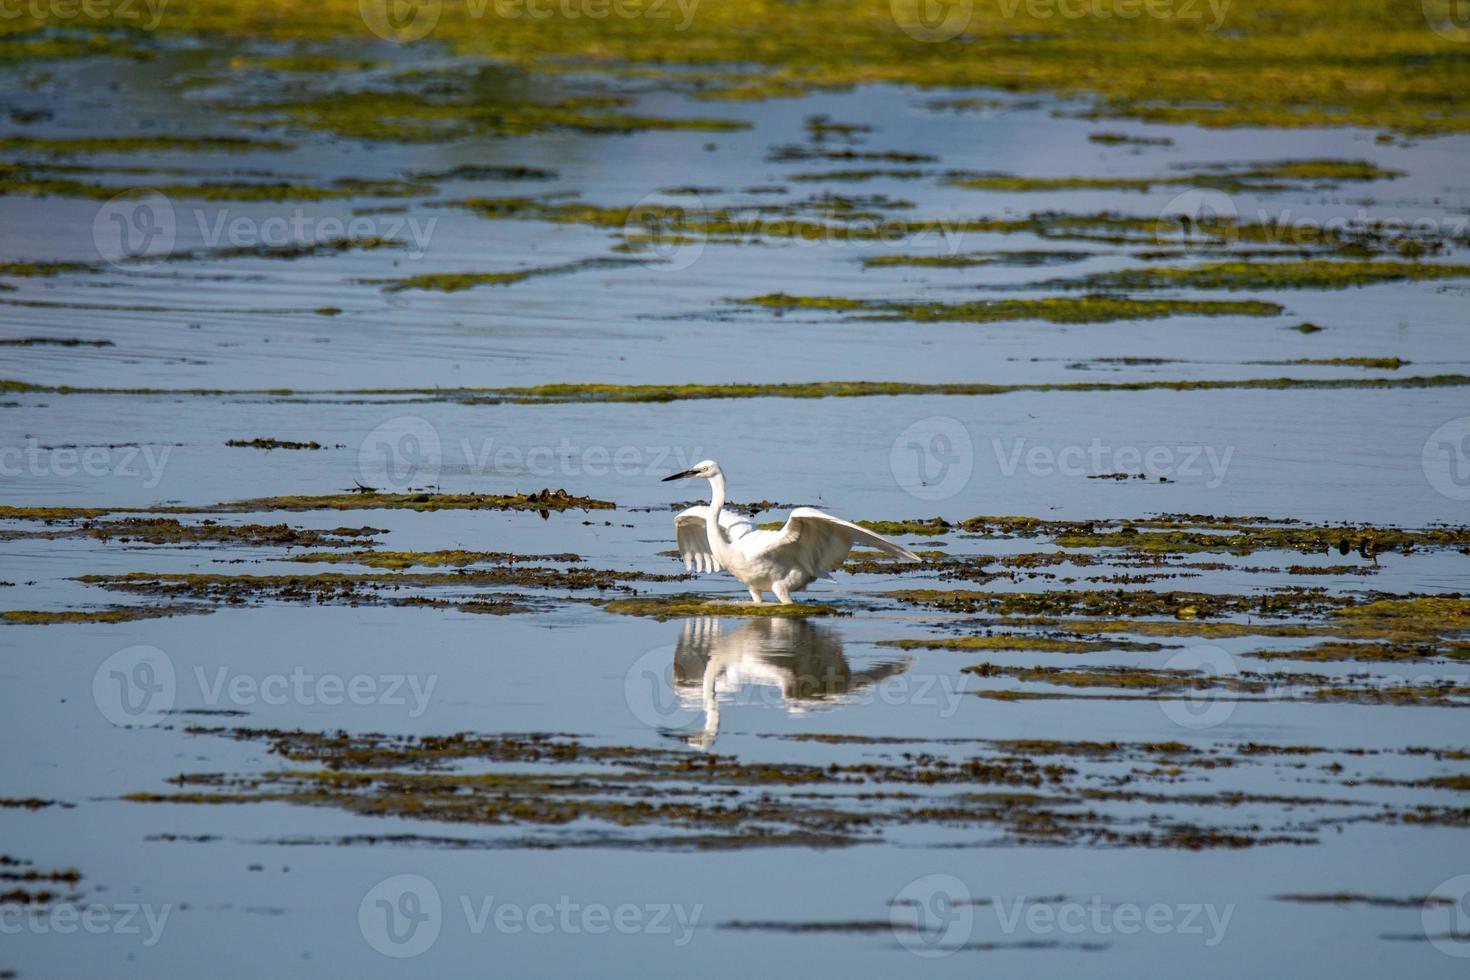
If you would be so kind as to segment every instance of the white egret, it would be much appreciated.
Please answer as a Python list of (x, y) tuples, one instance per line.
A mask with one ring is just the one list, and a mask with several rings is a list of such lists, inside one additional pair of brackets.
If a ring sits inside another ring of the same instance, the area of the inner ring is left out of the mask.
[(850, 522), (807, 507), (795, 508), (781, 530), (759, 530), (747, 519), (723, 511), (726, 489), (724, 476), (717, 462), (705, 460), (688, 470), (664, 478), (664, 482), (690, 477), (710, 480), (712, 503), (688, 508), (675, 517), (677, 543), (686, 569), (710, 572), (726, 569), (747, 587), (754, 603), (762, 603), (762, 591), (772, 591), (781, 604), (792, 604), (791, 594), (840, 567), (855, 543), (861, 543), (902, 559), (920, 561), (920, 557), (886, 538)]

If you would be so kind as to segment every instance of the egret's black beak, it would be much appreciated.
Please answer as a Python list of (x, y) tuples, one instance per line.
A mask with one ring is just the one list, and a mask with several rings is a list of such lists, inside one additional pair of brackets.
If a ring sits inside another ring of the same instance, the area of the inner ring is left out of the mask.
[(691, 469), (665, 477), (660, 482), (669, 482), (693, 476), (695, 475), (694, 470)]

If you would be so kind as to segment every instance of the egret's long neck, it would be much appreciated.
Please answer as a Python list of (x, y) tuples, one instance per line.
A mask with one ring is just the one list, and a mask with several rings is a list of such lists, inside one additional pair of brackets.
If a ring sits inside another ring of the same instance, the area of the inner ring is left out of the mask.
[(710, 511), (708, 519), (711, 525), (717, 527), (726, 496), (726, 487), (723, 473), (718, 473), (710, 479), (711, 485), (711, 498)]
[(729, 547), (729, 541), (725, 530), (719, 522), (726, 495), (725, 479), (722, 473), (718, 473), (710, 478), (711, 488), (711, 501), (706, 523), (708, 540), (715, 558), (722, 564), (726, 564), (724, 556)]

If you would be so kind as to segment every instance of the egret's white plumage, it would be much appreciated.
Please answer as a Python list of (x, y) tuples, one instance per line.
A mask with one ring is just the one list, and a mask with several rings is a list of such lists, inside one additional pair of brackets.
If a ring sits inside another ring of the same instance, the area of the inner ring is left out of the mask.
[(790, 595), (840, 567), (855, 543), (861, 543), (902, 559), (918, 561), (920, 557), (884, 537), (852, 523), (809, 507), (795, 508), (781, 530), (760, 530), (748, 519), (724, 512), (725, 482), (723, 473), (715, 461), (706, 460), (686, 471), (666, 478), (698, 477), (711, 481), (711, 504), (686, 509), (675, 517), (676, 538), (686, 569), (707, 572), (726, 570), (749, 588), (753, 601), (760, 604), (762, 591), (772, 591), (782, 604), (792, 602)]
[[(676, 537), (679, 553), (683, 559), (686, 570), (704, 573), (721, 571), (722, 567), (715, 559), (708, 542), (707, 519), (709, 512), (709, 505), (695, 505), (681, 512), (675, 517)], [(725, 530), (728, 538), (733, 541), (756, 529), (750, 519), (734, 512), (721, 510), (718, 521)]]

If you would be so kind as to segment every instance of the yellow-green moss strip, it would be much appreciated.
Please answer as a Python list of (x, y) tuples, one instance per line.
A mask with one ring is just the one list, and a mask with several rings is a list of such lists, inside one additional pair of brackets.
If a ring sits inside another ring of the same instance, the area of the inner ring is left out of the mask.
[[(1151, 16), (1130, 0), (1100, 0), (1081, 16), (1062, 16), (1056, 4), (1016, 4), (992, 0), (936, 7), (885, 0), (828, 0), (813, 4), (781, 0), (727, 0), (690, 6), (646, 4), (641, 16), (529, 17), (519, 4), (513, 17), (473, 4), (436, 4), (432, 40), (457, 52), (553, 73), (600, 68), (688, 90), (707, 98), (750, 99), (797, 95), (819, 88), (885, 83), (1090, 97), (1092, 118), (1122, 117), (1213, 126), (1347, 126), (1440, 133), (1470, 130), (1470, 113), (1460, 99), (1467, 73), (1455, 0), (1236, 0), (1229, 4), (1174, 4), (1165, 16)], [(258, 38), (299, 41), (365, 38), (365, 15), (386, 36), (420, 27), (425, 10), (402, 24), (355, 0), (171, 0), (166, 15), (156, 17), (134, 4), (103, 5), (96, 21), (57, 4), (25, 5), (0, 25), (11, 41), (0, 56), (16, 60), (131, 48), (102, 31), (145, 29), (216, 41)], [(68, 33), (62, 38), (40, 34), (47, 27)]]
[(272, 396), (295, 399), (357, 397), (409, 397), (437, 401), (461, 401), (483, 404), (635, 403), (719, 399), (861, 397), (915, 395), (985, 396), (1027, 392), (1095, 392), (1269, 390), (1409, 389), (1470, 386), (1470, 375), (1443, 374), (1405, 377), (1215, 379), (1006, 384), (960, 382), (942, 383), (839, 381), (778, 384), (743, 384), (633, 385), (590, 383), (561, 383), (525, 387), (303, 390), (283, 389), (121, 388), (36, 384), (0, 378), (0, 393), (18, 394), (229, 397), (234, 396)]
[(1185, 315), (1204, 316), (1276, 316), (1284, 311), (1278, 304), (1261, 301), (1158, 299), (1139, 299), (1098, 294), (1079, 297), (1053, 297), (1011, 300), (982, 300), (952, 303), (926, 302), (907, 303), (822, 296), (796, 296), (778, 293), (738, 299), (736, 303), (783, 312), (807, 310), (856, 314), (859, 320), (909, 320), (919, 322), (951, 321), (984, 323), (1035, 319), (1055, 323), (1091, 323), (1124, 320), (1151, 319)]

